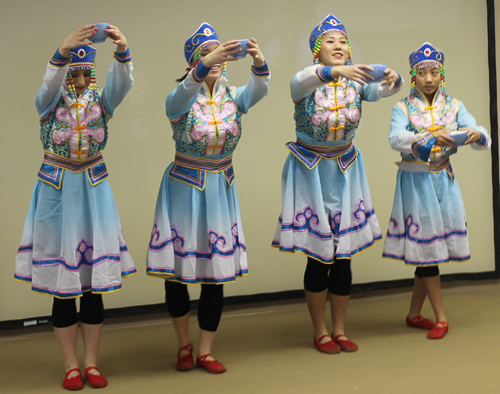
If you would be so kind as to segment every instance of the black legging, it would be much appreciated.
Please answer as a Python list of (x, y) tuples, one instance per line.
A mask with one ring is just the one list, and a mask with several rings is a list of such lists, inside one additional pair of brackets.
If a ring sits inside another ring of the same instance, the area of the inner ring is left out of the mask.
[(334, 264), (325, 264), (308, 256), (307, 264), (304, 276), (304, 287), (306, 291), (318, 293), (327, 290), (332, 294), (342, 296), (349, 296), (351, 292), (352, 275), (351, 270), (351, 259), (335, 259)]
[[(89, 292), (84, 292), (80, 300), (80, 322), (88, 324), (99, 324), (103, 323), (104, 315), (104, 308), (101, 294), (96, 294)], [(57, 328), (63, 328), (71, 326), (78, 322), (78, 317), (75, 298), (69, 299), (61, 299), (54, 297), (53, 301), (52, 314), (53, 326)]]
[(416, 276), (421, 279), (423, 278), (432, 277), (438, 276), (440, 273), (439, 268), (438, 266), (422, 267), (417, 267), (415, 271), (415, 276)]
[[(223, 285), (207, 284), (202, 284), (198, 310), (198, 324), (202, 330), (216, 332), (220, 321), (223, 307)], [(172, 317), (182, 317), (189, 313), (190, 309), (190, 303), (189, 294), (187, 289), (187, 285), (181, 283), (165, 280), (166, 303)]]

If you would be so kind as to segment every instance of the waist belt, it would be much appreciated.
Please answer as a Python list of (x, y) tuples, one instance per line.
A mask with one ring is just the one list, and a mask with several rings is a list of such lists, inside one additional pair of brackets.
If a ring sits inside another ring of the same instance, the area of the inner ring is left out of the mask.
[(333, 159), (343, 155), (347, 153), (352, 149), (354, 145), (352, 141), (350, 141), (346, 144), (338, 146), (332, 147), (321, 146), (311, 145), (304, 142), (297, 138), (296, 144), (308, 150), (328, 159)]
[(291, 152), (298, 159), (309, 169), (313, 169), (319, 162), (323, 158), (330, 160), (335, 158), (337, 161), (340, 169), (344, 174), (350, 166), (356, 161), (358, 152), (352, 141), (340, 146), (331, 147), (311, 145), (304, 142), (299, 139), (295, 142), (290, 142), (286, 144), (287, 147)]
[(190, 156), (180, 153), (176, 153), (173, 165), (169, 173), (169, 177), (190, 185), (200, 190), (204, 190), (206, 181), (206, 172), (215, 173), (223, 172), (226, 180), (231, 187), (234, 179), (234, 173), (232, 165), (232, 155), (222, 159), (211, 159), (204, 157)]
[(104, 163), (104, 160), (101, 153), (98, 153), (95, 155), (86, 159), (80, 160), (75, 160), (53, 154), (49, 152), (45, 151), (44, 154), (44, 164), (47, 164), (69, 170), (76, 173), (80, 172), (93, 167), (99, 164)]
[(174, 161), (175, 164), (188, 168), (204, 171), (213, 172), (215, 173), (224, 171), (232, 166), (232, 155), (228, 157), (221, 159), (209, 159), (205, 157), (200, 157), (190, 156), (178, 153), (176, 153)]
[(423, 172), (438, 173), (446, 170), (447, 173), (454, 182), (455, 178), (449, 158), (449, 156), (439, 161), (433, 162), (413, 161), (415, 160), (402, 159), (401, 164), (396, 163), (403, 171), (412, 172)]
[(451, 167), (451, 163), (450, 162), (449, 157), (448, 157), (436, 162), (429, 162), (429, 171), (435, 173), (441, 172), (449, 166)]
[(88, 180), (93, 187), (104, 180), (109, 176), (101, 152), (95, 155), (86, 159), (80, 160), (75, 160), (64, 157), (45, 151), (44, 154), (44, 159), (38, 174), (38, 178), (45, 183), (49, 184), (57, 189), (61, 188), (63, 176), (65, 170), (70, 170), (71, 172), (78, 173), (83, 171), (87, 171)]

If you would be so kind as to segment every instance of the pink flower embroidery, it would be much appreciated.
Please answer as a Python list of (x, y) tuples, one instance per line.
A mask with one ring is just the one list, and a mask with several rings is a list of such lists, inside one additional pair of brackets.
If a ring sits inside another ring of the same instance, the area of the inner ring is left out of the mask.
[(81, 118), (79, 123), (76, 113), (79, 109), (79, 106), (74, 109), (63, 106), (59, 107), (56, 111), (56, 117), (58, 121), (68, 126), (64, 128), (54, 130), (52, 138), (55, 143), (59, 145), (71, 138), (81, 132), (83, 140), (91, 137), (100, 143), (104, 140), (105, 134), (103, 127), (92, 128), (90, 129), (86, 126), (93, 121), (100, 118), (102, 114), (102, 109), (98, 103), (94, 103), (89, 106), (83, 119)]
[(191, 136), (194, 141), (199, 141), (206, 136), (206, 154), (209, 155), (221, 153), (225, 143), (227, 132), (236, 137), (240, 131), (237, 121), (232, 116), (236, 113), (237, 107), (235, 101), (227, 101), (222, 104), (223, 92), (224, 89), (219, 89), (215, 97), (211, 100), (205, 95), (200, 95), (197, 101), (193, 106), (193, 111), (199, 122), (191, 129)]
[(346, 119), (355, 124), (360, 118), (360, 109), (355, 107), (347, 108), (349, 104), (356, 101), (357, 93), (353, 86), (348, 87), (343, 84), (337, 87), (337, 106), (335, 106), (335, 89), (327, 87), (326, 91), (327, 95), (326, 98), (321, 90), (317, 90), (314, 95), (315, 106), (327, 108), (323, 110), (319, 108), (312, 116), (311, 120), (314, 125), (319, 126), (327, 121), (329, 132), (325, 141), (343, 140), (345, 135), (345, 129)]

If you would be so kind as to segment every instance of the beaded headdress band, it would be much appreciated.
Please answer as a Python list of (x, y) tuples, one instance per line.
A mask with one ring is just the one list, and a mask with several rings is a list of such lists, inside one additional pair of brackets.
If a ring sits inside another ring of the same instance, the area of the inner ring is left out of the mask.
[(413, 93), (415, 87), (417, 70), (426, 67), (434, 67), (440, 69), (441, 77), (441, 88), (444, 94), (445, 92), (445, 78), (444, 61), (445, 57), (443, 52), (436, 48), (428, 42), (426, 42), (409, 56), (409, 61), (411, 69), (411, 93)]
[(322, 21), (315, 27), (311, 33), (309, 42), (310, 48), (313, 53), (313, 62), (318, 64), (319, 60), (319, 55), (321, 47), (322, 37), (326, 34), (335, 32), (339, 32), (343, 34), (346, 38), (348, 43), (349, 49), (349, 57), (346, 64), (352, 64), (351, 57), (351, 45), (344, 26), (339, 19), (334, 16), (330, 14), (325, 17), (323, 21)]
[(66, 84), (71, 96), (74, 100), (78, 100), (78, 95), (77, 95), (72, 74), (73, 71), (84, 70), (90, 70), (90, 81), (89, 88), (95, 96), (95, 93), (97, 89), (95, 75), (95, 63), (96, 49), (90, 46), (85, 45), (70, 50), (70, 55), (71, 59), (67, 75)]

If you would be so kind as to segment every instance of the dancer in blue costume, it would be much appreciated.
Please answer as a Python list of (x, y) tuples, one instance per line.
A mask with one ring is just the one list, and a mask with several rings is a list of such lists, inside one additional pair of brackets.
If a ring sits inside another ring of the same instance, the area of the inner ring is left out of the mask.
[[(454, 138), (456, 134), (466, 134), (465, 144), (477, 150), (489, 149), (492, 141), (484, 127), (477, 125), (475, 120), (462, 103), (445, 92), (444, 54), (429, 43), (425, 43), (409, 56), (412, 80), (410, 95), (396, 104), (393, 109), (389, 137), (391, 148), (401, 152), (402, 161), (399, 165), (393, 208), (385, 242), (383, 256), (403, 260), (406, 264), (416, 267), (413, 293), (406, 322), (408, 326), (430, 330), (427, 336), (432, 339), (442, 339), (449, 329), (444, 309), (438, 265), (454, 261), (462, 262), (470, 259), (470, 255), (464, 206), (460, 190), (451, 167), (449, 156), (457, 152)], [(431, 303), (437, 323), (421, 316), (421, 310), (427, 295)]]
[[(381, 82), (376, 82), (368, 73), (372, 68), (363, 64), (353, 65), (351, 61), (350, 43), (344, 26), (334, 15), (328, 15), (311, 33), (309, 44), (314, 56), (314, 64), (297, 73), (291, 81), (291, 91), (295, 106), (295, 115), (297, 142), (288, 142), (287, 147), (291, 152), (285, 162), (282, 179), (282, 210), (272, 245), (285, 252), (300, 252), (309, 256), (304, 278), (307, 302), (314, 329), (314, 343), (318, 351), (334, 354), (342, 351), (355, 351), (358, 347), (345, 336), (344, 326), (352, 279), (350, 264), (351, 257), (371, 246), (377, 240), (382, 238), (371, 200), (361, 152), (352, 142), (361, 119), (361, 101), (375, 101), (395, 93), (400, 89), (403, 80), (397, 72), (387, 68)], [(330, 300), (332, 319), (332, 335), (327, 332), (324, 316), (328, 292)]]
[(155, 220), (147, 257), (147, 275), (165, 278), (166, 301), (173, 320), (180, 347), (176, 366), (178, 370), (184, 371), (194, 368), (193, 347), (188, 331), (190, 305), (187, 284), (202, 283), (198, 314), (200, 340), (197, 364), (212, 373), (223, 373), (227, 368), (211, 356), (211, 346), (221, 317), (223, 297), (223, 284), (231, 282), (248, 273), (246, 248), (241, 223), (240, 212), (232, 164), (232, 155), (241, 136), (241, 117), (268, 93), (270, 77), (268, 67), (255, 39), (248, 41), (248, 52), (254, 60), (247, 86), (237, 87), (225, 85), (226, 62), (239, 60), (231, 56), (243, 51), (237, 41), (229, 41), (221, 44), (215, 31), (208, 23), (203, 23), (187, 41), (184, 48), (186, 60), (190, 66), (186, 75), (180, 79), (178, 87), (167, 96), (166, 103), (167, 115), (171, 123), (176, 147), (175, 159), (165, 172), (160, 189), (155, 214)]
[(101, 152), (105, 147), (108, 138), (107, 123), (133, 84), (131, 58), (126, 39), (117, 27), (110, 25), (106, 31), (117, 46), (113, 61), (108, 71), (106, 86), (102, 91), (96, 86), (94, 72), (95, 48), (88, 46), (97, 29), (92, 25), (86, 25), (65, 38), (48, 65), (42, 86), (36, 96), (36, 106), (40, 116), (41, 128), (40, 134), (44, 150), (44, 160), (36, 181), (16, 261), (15, 278), (22, 281), (31, 282), (33, 291), (54, 297), (52, 316), (55, 333), (61, 347), (65, 361), (66, 376), (63, 385), (68, 390), (82, 389), (83, 383), (76, 353), (78, 325), (75, 298), (80, 297), (80, 324), (85, 346), (85, 374), (92, 387), (106, 387), (107, 381), (97, 368), (97, 355), (103, 320), (103, 304), (101, 294), (121, 290), (122, 278), (136, 272), (123, 237), (119, 218)]

